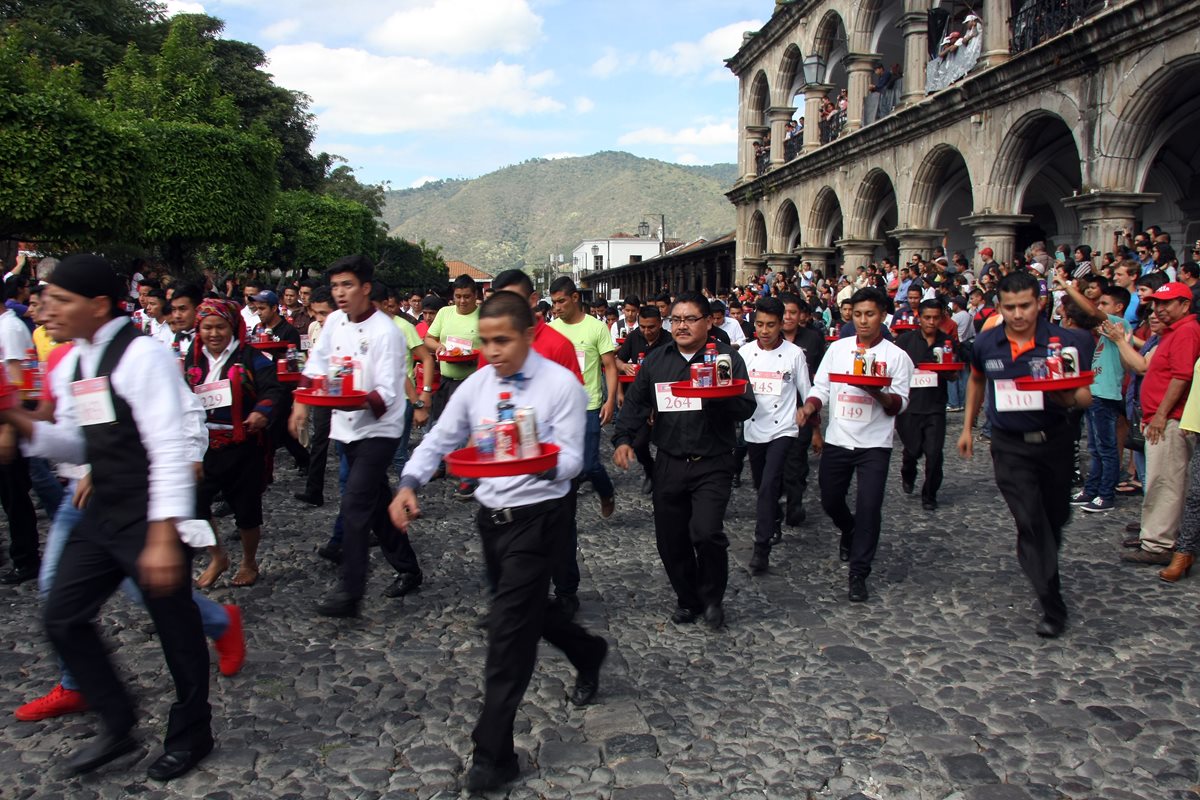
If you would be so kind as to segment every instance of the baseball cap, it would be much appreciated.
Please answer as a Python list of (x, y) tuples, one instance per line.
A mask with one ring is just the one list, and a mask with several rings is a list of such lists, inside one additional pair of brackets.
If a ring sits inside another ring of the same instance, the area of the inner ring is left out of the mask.
[(263, 290), (252, 296), (250, 299), (255, 302), (260, 302), (270, 304), (277, 305), (279, 301), (275, 292), (270, 290)]
[(980, 252), (983, 257), (990, 258), (994, 256), (994, 252), (992, 248), (988, 247), (984, 247)]
[(1158, 288), (1148, 299), (1152, 301), (1168, 301), (1178, 299), (1192, 300), (1193, 296), (1191, 290), (1187, 285), (1180, 282), (1169, 282)]

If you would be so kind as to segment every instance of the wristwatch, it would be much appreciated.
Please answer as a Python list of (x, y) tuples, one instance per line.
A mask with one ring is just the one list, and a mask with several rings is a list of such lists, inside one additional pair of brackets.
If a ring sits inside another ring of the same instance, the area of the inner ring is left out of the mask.
[(418, 399), (412, 403), (413, 407), (416, 409), (422, 409), (426, 407), (426, 403), (423, 401)]

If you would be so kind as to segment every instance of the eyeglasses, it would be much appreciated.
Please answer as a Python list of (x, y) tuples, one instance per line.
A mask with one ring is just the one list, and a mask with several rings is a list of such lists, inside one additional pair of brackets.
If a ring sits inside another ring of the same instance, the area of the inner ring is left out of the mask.
[(698, 316), (691, 316), (683, 317), (674, 316), (669, 317), (669, 321), (673, 326), (684, 325), (690, 326), (695, 324), (704, 319), (704, 317)]

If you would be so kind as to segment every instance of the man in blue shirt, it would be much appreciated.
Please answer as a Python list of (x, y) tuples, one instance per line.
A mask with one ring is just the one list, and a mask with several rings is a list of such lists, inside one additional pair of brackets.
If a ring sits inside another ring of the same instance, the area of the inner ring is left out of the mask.
[(1090, 387), (1054, 392), (1028, 392), (1015, 389), (1014, 378), (1030, 376), (1030, 361), (1045, 357), (1051, 336), (1079, 351), (1080, 371), (1091, 370), (1093, 347), (1091, 335), (1055, 325), (1039, 314), (1038, 280), (1027, 272), (1013, 272), (1001, 279), (998, 289), (998, 305), (1004, 323), (976, 336), (962, 432), (957, 443), (960, 454), (969, 458), (973, 453), (972, 429), (988, 388), (986, 414), (992, 430), (991, 452), (997, 486), (1015, 518), (1019, 561), (1040, 601), (1044, 617), (1035, 630), (1040, 637), (1057, 638), (1066, 628), (1067, 608), (1062, 596), (1058, 564), (1063, 529), (1070, 516), (1070, 488), (1072, 477), (1072, 426), (1068, 424), (1068, 408), (1087, 408), (1092, 399)]

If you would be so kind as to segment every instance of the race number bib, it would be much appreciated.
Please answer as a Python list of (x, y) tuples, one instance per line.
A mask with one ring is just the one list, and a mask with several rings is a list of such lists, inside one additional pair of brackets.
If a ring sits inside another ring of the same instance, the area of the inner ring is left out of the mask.
[(114, 423), (116, 421), (108, 377), (103, 376), (74, 382), (70, 386), (75, 405), (76, 415), (80, 425), (85, 426)]
[(670, 388), (671, 383), (655, 383), (656, 406), (659, 413), (665, 413), (685, 411), (699, 411), (702, 407), (702, 402), (700, 398), (691, 398), (677, 397), (672, 394)]
[(454, 336), (447, 336), (445, 344), (446, 351), (459, 350), (469, 352), (474, 349), (472, 340)]
[(1044, 410), (1044, 396), (1041, 392), (1021, 391), (1015, 387), (1015, 380), (995, 380), (994, 388), (996, 408), (998, 412), (1033, 411), (1039, 411)]
[(576, 347), (575, 352), (579, 368), (581, 374), (586, 374), (585, 370), (586, 358), (586, 351), (582, 348)]
[(782, 395), (783, 377), (782, 373), (752, 370), (749, 375), (755, 396), (762, 395), (778, 397)]
[(210, 383), (198, 385), (194, 391), (206, 412), (220, 408), (232, 406), (232, 391), (230, 381), (226, 379)]
[(847, 392), (839, 392), (836, 397), (835, 416), (842, 424), (855, 425), (867, 424), (871, 419), (874, 409), (874, 400), (868, 396), (861, 394), (855, 394)]
[(914, 370), (910, 383), (910, 388), (916, 389), (935, 388), (938, 386), (938, 377), (936, 373), (919, 370)]
[(300, 337), (300, 351), (308, 351), (310, 348), (310, 339), (308, 335), (302, 334)]

